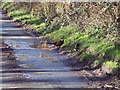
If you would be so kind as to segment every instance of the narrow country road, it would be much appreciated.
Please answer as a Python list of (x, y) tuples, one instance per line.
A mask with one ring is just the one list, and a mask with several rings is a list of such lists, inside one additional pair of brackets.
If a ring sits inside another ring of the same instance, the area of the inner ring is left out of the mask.
[[(41, 41), (37, 41), (39, 40), (33, 35), (23, 30), (12, 22), (12, 20), (7, 19), (7, 16), (0, 20), (0, 23), (2, 23), (2, 32), (1, 30), (2, 36), (2, 40), (12, 48), (13, 48), (15, 58), (14, 62), (10, 61), (8, 61), (1, 65), (3, 66), (2, 71), (2, 88), (79, 88), (86, 87), (88, 86), (86, 80), (86, 79), (81, 73), (81, 75), (76, 73), (78, 72), (69, 67), (65, 65), (62, 61), (66, 59), (67, 58), (63, 55), (61, 55), (55, 50), (50, 48), (50, 46)], [(2, 10), (0, 13), (0, 16), (2, 16)], [(11, 64), (14, 63), (15, 61), (15, 64)]]

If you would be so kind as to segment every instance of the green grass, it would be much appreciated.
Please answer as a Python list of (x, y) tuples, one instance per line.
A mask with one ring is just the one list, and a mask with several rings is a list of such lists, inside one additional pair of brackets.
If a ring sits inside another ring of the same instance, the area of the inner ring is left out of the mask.
[(108, 57), (112, 59), (112, 60), (119, 61), (120, 59), (120, 49), (111, 48), (113, 49), (111, 49), (110, 47), (110, 49), (106, 51), (106, 53), (105, 57), (107, 58)]
[(9, 13), (12, 17), (22, 16), (28, 14), (24, 11), (13, 11)]
[(2, 7), (4, 11), (10, 3), (11, 2), (5, 2), (3, 3), (2, 1)]
[(47, 23), (46, 23), (42, 22), (44, 23), (39, 24), (41, 25), (31, 24), (31, 28), (35, 30), (40, 33), (43, 31), (44, 31), (44, 30), (46, 27)]
[(35, 29), (37, 29), (41, 27), (46, 27), (47, 24), (43, 22), (44, 23), (39, 24), (41, 25), (36, 25), (36, 24), (32, 27)]
[(2, 2), (2, 6), (3, 10), (5, 10), (9, 8), (12, 4), (13, 3), (7, 2), (3, 3)]
[(117, 62), (113, 62), (112, 60), (104, 59), (97, 59), (99, 60), (95, 60), (94, 64), (95, 62), (95, 65), (102, 64), (106, 64), (107, 67), (113, 69), (119, 68), (118, 67), (118, 66)]
[(105, 62), (107, 66), (111, 68), (112, 69), (117, 68), (117, 63), (112, 61), (113, 60)]
[(45, 18), (46, 17), (36, 18), (34, 17), (33, 19), (33, 17), (30, 19), (22, 21), (28, 24), (34, 24), (39, 25), (44, 22)]
[(45, 37), (48, 37), (54, 39), (54, 41), (60, 40), (61, 37), (64, 37), (65, 40), (67, 37), (71, 37), (69, 36), (74, 33), (75, 35), (76, 30), (77, 32), (78, 27), (74, 25), (69, 25), (65, 27), (62, 27), (58, 30), (54, 31), (49, 34), (46, 34)]
[(45, 35), (53, 32), (60, 29), (60, 27), (61, 27), (59, 22), (55, 20), (53, 20), (53, 21), (49, 26), (48, 24), (48, 28), (47, 26), (45, 30), (43, 33)]
[(13, 4), (15, 3), (7, 2), (5, 4), (4, 2), (2, 6), (3, 10), (4, 10), (8, 12), (11, 12), (17, 9), (17, 7)]
[(18, 16), (13, 18), (16, 22), (17, 20), (20, 21), (26, 19), (34, 18), (30, 15), (28, 14), (20, 16)]

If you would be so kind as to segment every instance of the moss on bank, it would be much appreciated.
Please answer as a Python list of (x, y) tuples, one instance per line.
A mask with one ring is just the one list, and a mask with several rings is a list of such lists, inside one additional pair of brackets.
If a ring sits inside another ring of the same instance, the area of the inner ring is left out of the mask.
[[(24, 7), (21, 7), (16, 9), (14, 8), (18, 6), (11, 8), (10, 7), (16, 4), (7, 2), (2, 4), (3, 10), (7, 11), (10, 16), (12, 16), (14, 21), (19, 21), (23, 23), (27, 26), (29, 26), (29, 30), (33, 30), (40, 35), (44, 35), (44, 37), (46, 37), (55, 41), (59, 40), (62, 36), (63, 38), (64, 36), (65, 42), (62, 46), (62, 49), (67, 51), (71, 53), (74, 53), (74, 57), (78, 59), (78, 60), (82, 62), (90, 68), (99, 68), (101, 67), (103, 71), (110, 73), (113, 71), (119, 75), (119, 72), (115, 72), (120, 68), (120, 48), (118, 41), (119, 43), (119, 38), (116, 34), (115, 28), (114, 24), (109, 24), (108, 22), (106, 26), (105, 22), (100, 25), (93, 25), (85, 27), (82, 31), (82, 26), (78, 25), (79, 24), (72, 23), (64, 25), (59, 15), (48, 22), (46, 22), (47, 18), (47, 17), (43, 15), (40, 17), (32, 16), (31, 14), (24, 10)], [(76, 47), (76, 45), (79, 45), (79, 47)], [(116, 45), (116, 41), (118, 44), (119, 45)], [(106, 70), (108, 70), (109, 68), (110, 72)], [(101, 66), (99, 67), (97, 66)], [(85, 14), (85, 11), (84, 12)]]

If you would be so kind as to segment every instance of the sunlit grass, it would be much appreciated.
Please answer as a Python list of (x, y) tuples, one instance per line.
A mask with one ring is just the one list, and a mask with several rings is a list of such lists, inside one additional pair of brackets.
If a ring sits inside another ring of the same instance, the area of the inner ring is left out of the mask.
[(13, 17), (22, 16), (28, 14), (24, 11), (13, 11), (8, 13)]
[(62, 36), (63, 38), (64, 36), (64, 40), (65, 39), (70, 36), (70, 35), (74, 33), (74, 35), (77, 30), (77, 26), (72, 25), (68, 25), (70, 26), (62, 27), (60, 29), (50, 33), (51, 34), (47, 34), (44, 36), (51, 38), (55, 39), (53, 40), (55, 41), (60, 40)]
[(28, 19), (32, 18), (32, 16), (28, 14), (24, 15), (12, 18), (16, 21), (19, 20), (23, 20), (21, 19), (25, 20), (23, 19)]
[[(31, 17), (31, 18), (27, 20), (24, 20), (22, 21), (28, 24), (33, 24), (40, 25), (43, 21), (44, 23), (44, 19), (46, 18), (39, 18)], [(29, 15), (28, 16), (29, 18)]]
[(108, 67), (113, 68), (111, 69), (117, 68), (117, 63), (112, 61), (113, 60), (105, 62)]

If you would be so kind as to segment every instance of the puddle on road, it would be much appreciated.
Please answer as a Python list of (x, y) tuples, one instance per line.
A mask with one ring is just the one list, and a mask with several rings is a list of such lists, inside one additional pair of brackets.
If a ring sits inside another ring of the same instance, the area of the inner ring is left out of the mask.
[(15, 48), (24, 47), (21, 45), (11, 45), (11, 47), (17, 47)]
[(25, 67), (36, 66), (33, 64), (23, 64), (19, 66)]
[(29, 59), (23, 58), (18, 58), (15, 60), (27, 60)]
[(40, 54), (39, 58), (40, 57), (51, 57), (53, 56), (49, 56), (44, 54)]
[(60, 61), (50, 61), (48, 62), (56, 63), (60, 63)]
[(41, 43), (41, 45), (29, 45), (29, 47), (34, 48), (36, 48), (44, 50), (51, 50), (51, 47), (50, 49), (46, 43)]
[(21, 52), (21, 50), (16, 50), (13, 52)]
[(5, 41), (8, 45), (12, 45), (16, 43), (15, 41), (11, 40), (7, 40)]
[(16, 56), (21, 57), (30, 57), (28, 55), (22, 54), (24, 55), (20, 54)]
[(10, 42), (6, 44), (11, 44), (11, 45), (16, 43), (13, 42)]
[(59, 61), (54, 61), (50, 60), (52, 61), (43, 61), (46, 63), (50, 65), (50, 64), (55, 63), (62, 63)]
[(24, 47), (21, 45), (15, 45), (15, 47)]
[(48, 58), (48, 60), (54, 60), (52, 58)]

